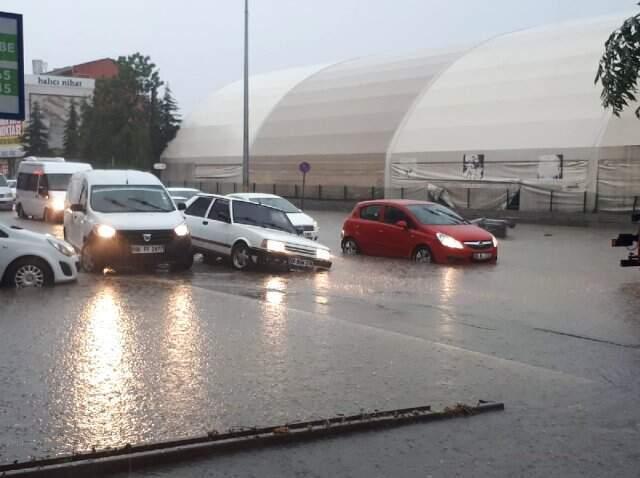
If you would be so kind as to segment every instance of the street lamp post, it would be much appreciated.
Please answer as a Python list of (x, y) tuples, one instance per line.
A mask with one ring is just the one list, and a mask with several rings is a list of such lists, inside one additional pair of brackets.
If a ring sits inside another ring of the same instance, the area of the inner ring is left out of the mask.
[(249, 163), (250, 159), (249, 144), (249, 58), (249, 35), (248, 31), (249, 25), (248, 0), (245, 0), (244, 33), (244, 114), (243, 137), (243, 188), (245, 192), (249, 192)]

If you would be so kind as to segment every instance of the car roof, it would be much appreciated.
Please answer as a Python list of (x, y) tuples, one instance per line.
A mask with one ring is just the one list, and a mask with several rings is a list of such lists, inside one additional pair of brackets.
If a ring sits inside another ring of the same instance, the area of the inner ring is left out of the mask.
[[(250, 201), (248, 198), (242, 197), (237, 197), (233, 195), (229, 195), (225, 196), (216, 194), (202, 193), (197, 194), (197, 195), (190, 199), (190, 201), (194, 201), (197, 197), (207, 197), (219, 199), (223, 199), (230, 200), (238, 202), (248, 203), (255, 206), (267, 208), (275, 210), (279, 212), (283, 212), (286, 215), (281, 209), (268, 205), (258, 203)], [(237, 194), (242, 194), (240, 193), (234, 193)]]
[(281, 196), (273, 195), (275, 194), (263, 193), (233, 193), (228, 195), (230, 197), (247, 199), (268, 198), (281, 198)]
[(85, 171), (81, 173), (91, 185), (123, 185), (128, 184), (140, 186), (141, 185), (162, 185), (159, 179), (154, 175), (150, 173), (134, 170), (92, 170), (90, 171)]
[(46, 174), (52, 173), (53, 174), (72, 174), (81, 171), (91, 170), (92, 166), (88, 163), (57, 161), (24, 160), (26, 161), (22, 161), (18, 169), (18, 173), (32, 173), (35, 171), (40, 170)]
[(382, 205), (397, 206), (420, 205), (436, 205), (436, 203), (428, 201), (413, 200), (405, 199), (382, 199), (378, 200), (371, 200), (360, 202), (357, 205), (358, 207), (370, 205)]
[(184, 187), (168, 187), (167, 190), (171, 192), (172, 191), (190, 191), (198, 193), (201, 191), (199, 189)]

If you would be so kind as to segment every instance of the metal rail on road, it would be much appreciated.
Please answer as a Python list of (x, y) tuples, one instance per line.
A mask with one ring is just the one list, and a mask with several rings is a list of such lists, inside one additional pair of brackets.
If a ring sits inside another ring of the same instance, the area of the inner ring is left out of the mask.
[(460, 404), (435, 412), (429, 406), (425, 406), (336, 417), (270, 427), (233, 429), (225, 433), (214, 431), (202, 436), (138, 445), (127, 445), (123, 447), (37, 460), (0, 465), (0, 477), (29, 477), (66, 478), (82, 476), (96, 476), (185, 461), (196, 458), (209, 457), (222, 452), (240, 451), (281, 444), (307, 441), (356, 432), (396, 427), (414, 423), (440, 420), (459, 417), (468, 417), (488, 412), (504, 410), (504, 403), (480, 401), (474, 406)]

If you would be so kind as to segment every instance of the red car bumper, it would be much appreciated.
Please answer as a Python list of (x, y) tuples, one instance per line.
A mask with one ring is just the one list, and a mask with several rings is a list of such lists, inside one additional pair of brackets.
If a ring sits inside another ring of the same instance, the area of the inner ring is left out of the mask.
[(433, 252), (437, 263), (488, 263), (496, 262), (498, 257), (498, 248), (494, 247), (486, 249), (478, 250), (467, 247), (463, 249), (453, 249), (444, 247), (440, 247)]

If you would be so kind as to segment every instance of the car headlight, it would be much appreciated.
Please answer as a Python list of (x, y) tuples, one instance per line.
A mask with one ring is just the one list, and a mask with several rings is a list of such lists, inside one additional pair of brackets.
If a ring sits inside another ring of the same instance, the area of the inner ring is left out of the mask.
[(268, 251), (272, 252), (285, 253), (286, 251), (285, 243), (280, 241), (274, 240), (266, 240), (265, 242), (265, 246)]
[(64, 210), (65, 206), (65, 202), (64, 199), (60, 198), (54, 198), (56, 199), (52, 199), (50, 205), (53, 210), (58, 212)]
[(175, 234), (179, 237), (183, 237), (188, 235), (190, 232), (188, 226), (184, 223), (183, 223), (174, 228), (174, 230)]
[(47, 239), (47, 240), (51, 246), (52, 246), (62, 254), (68, 257), (74, 256), (75, 251), (71, 245), (65, 242), (60, 241), (50, 238)]
[(327, 261), (331, 260), (331, 254), (329, 250), (319, 249), (316, 250), (316, 255), (317, 259), (324, 261)]
[(318, 231), (319, 230), (319, 226), (317, 221), (314, 220), (313, 225), (314, 231)]
[(496, 248), (498, 247), (498, 241), (496, 237), (492, 235), (492, 239), (493, 247)]
[(462, 249), (464, 248), (463, 244), (459, 241), (448, 235), (443, 233), (436, 233), (436, 237), (443, 246), (453, 249)]
[(114, 237), (116, 233), (116, 230), (112, 227), (111, 226), (102, 224), (97, 227), (96, 232), (99, 237), (106, 239), (110, 239)]

